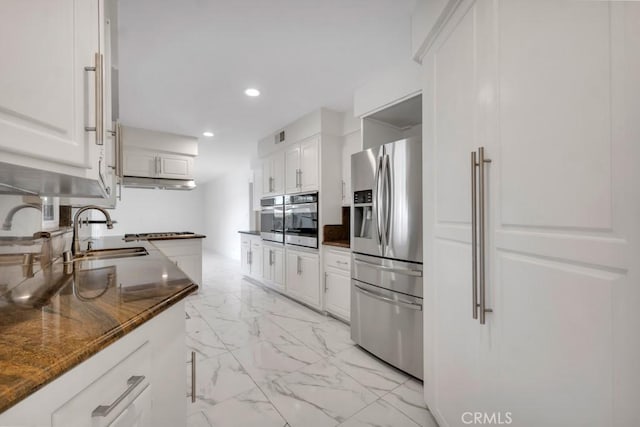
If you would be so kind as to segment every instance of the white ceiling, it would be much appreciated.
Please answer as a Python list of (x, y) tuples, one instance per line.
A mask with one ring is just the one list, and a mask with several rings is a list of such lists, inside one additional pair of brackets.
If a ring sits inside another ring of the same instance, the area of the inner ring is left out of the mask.
[[(120, 119), (124, 124), (200, 137), (200, 155), (196, 167), (196, 177), (201, 182), (246, 165), (255, 154), (257, 140), (301, 116), (322, 106), (342, 111), (351, 110), (354, 90), (371, 76), (410, 58), (410, 15), (416, 0), (119, 0)], [(257, 98), (246, 97), (242, 92), (248, 87), (257, 87), (263, 94)], [(206, 130), (214, 131), (215, 138), (205, 138), (200, 135)]]

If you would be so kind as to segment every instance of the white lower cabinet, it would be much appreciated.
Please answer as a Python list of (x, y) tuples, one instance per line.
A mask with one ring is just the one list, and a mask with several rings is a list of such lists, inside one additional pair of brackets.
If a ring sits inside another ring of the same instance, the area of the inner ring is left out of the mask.
[(264, 244), (262, 254), (263, 270), (263, 280), (266, 285), (282, 292), (285, 290), (285, 266), (284, 249), (281, 244), (279, 246)]
[[(130, 407), (138, 397), (149, 387), (151, 354), (149, 345), (146, 343), (121, 361), (88, 387), (80, 392), (52, 414), (52, 427), (59, 427), (94, 425), (111, 425), (114, 420), (122, 414), (129, 411)], [(120, 424), (124, 426), (133, 424)]]
[(241, 270), (244, 274), (260, 280), (262, 279), (262, 272), (263, 268), (262, 263), (262, 241), (260, 236), (248, 234), (241, 234)]
[(315, 308), (321, 309), (320, 295), (319, 258), (317, 253), (295, 250), (288, 248), (286, 250), (286, 293), (291, 296)]
[(186, 412), (185, 390), (187, 385), (184, 367), (185, 317), (185, 302), (181, 301), (126, 335), (6, 411), (0, 414), (0, 426), (41, 426), (60, 427), (83, 426), (153, 427), (172, 427), (186, 424)]
[(172, 261), (188, 276), (197, 284), (202, 284), (202, 238), (195, 238), (193, 239), (157, 240), (152, 242), (154, 246)]
[(346, 249), (324, 248), (324, 307), (326, 311), (346, 321), (350, 321), (350, 300), (351, 296), (350, 287), (350, 251)]

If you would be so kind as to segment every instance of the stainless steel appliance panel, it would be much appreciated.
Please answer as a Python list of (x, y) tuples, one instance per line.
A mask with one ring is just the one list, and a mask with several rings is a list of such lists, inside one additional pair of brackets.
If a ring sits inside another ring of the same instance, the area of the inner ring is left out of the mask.
[(351, 209), (352, 239), (353, 251), (365, 254), (415, 262), (422, 262), (422, 173), (421, 139), (416, 137), (404, 139), (383, 145), (377, 150), (369, 149), (351, 156), (352, 174), (353, 204)]
[(352, 235), (351, 243), (353, 251), (382, 256), (383, 252), (381, 241), (381, 230), (377, 206), (374, 202), (377, 187), (378, 177), (377, 173), (380, 160), (377, 151), (370, 149), (351, 155), (352, 201), (351, 217)]
[(423, 367), (422, 298), (413, 297), (374, 286), (352, 279), (351, 296), (351, 336), (354, 341), (373, 354), (404, 371), (418, 378), (423, 379)]
[(409, 138), (384, 145), (381, 155), (382, 161), (380, 195), (383, 230), (384, 257), (415, 262), (423, 262), (422, 217), (422, 150), (420, 138)]
[(284, 198), (280, 196), (261, 199), (261, 232), (260, 232), (262, 240), (270, 241), (280, 243), (284, 243)]
[(416, 297), (423, 297), (423, 264), (406, 262), (352, 253), (352, 278), (359, 281)]
[(285, 243), (295, 245), (316, 248), (318, 247), (318, 193), (309, 193), (311, 194), (289, 195), (285, 196), (284, 215), (284, 225)]

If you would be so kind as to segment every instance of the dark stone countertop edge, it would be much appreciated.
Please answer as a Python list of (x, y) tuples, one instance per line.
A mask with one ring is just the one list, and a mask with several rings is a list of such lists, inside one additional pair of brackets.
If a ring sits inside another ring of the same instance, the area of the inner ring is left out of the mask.
[(198, 284), (192, 284), (173, 294), (155, 305), (143, 311), (128, 321), (106, 332), (91, 342), (75, 351), (68, 353), (66, 357), (51, 366), (47, 373), (48, 377), (40, 381), (29, 381), (26, 377), (12, 388), (11, 396), (0, 394), (0, 414), (50, 383), (127, 334), (183, 299), (198, 289)]
[(241, 230), (243, 231), (238, 231), (238, 233), (243, 234), (247, 234), (251, 235), (260, 236), (260, 231), (247, 231)]
[(323, 241), (323, 245), (327, 246), (331, 246), (345, 248), (349, 249), (351, 248), (350, 243), (349, 241)]

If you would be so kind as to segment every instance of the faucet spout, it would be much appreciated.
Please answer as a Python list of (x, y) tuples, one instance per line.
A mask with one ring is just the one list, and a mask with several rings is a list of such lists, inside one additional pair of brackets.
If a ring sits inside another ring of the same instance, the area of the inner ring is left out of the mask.
[(6, 216), (2, 225), (2, 230), (11, 230), (12, 226), (13, 218), (17, 212), (23, 209), (28, 208), (32, 208), (41, 211), (42, 209), (40, 205), (31, 203), (26, 203), (28, 204), (23, 204), (16, 206), (9, 211)]
[(79, 229), (80, 221), (79, 217), (83, 213), (89, 210), (97, 210), (103, 213), (105, 217), (105, 223), (108, 229), (113, 229), (113, 222), (108, 211), (101, 207), (93, 205), (88, 205), (78, 209), (74, 216), (73, 225), (73, 233), (72, 254), (75, 256), (81, 252), (78, 229)]

